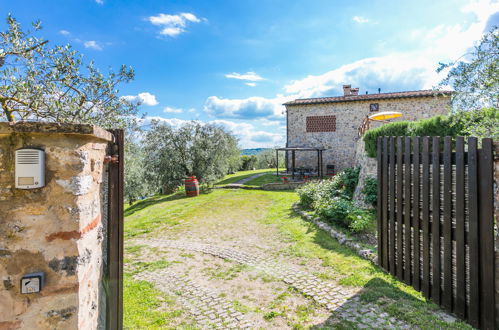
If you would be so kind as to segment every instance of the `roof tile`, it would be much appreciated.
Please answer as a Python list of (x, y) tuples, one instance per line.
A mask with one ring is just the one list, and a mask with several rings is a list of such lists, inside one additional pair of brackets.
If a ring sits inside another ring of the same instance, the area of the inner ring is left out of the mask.
[(398, 92), (386, 93), (370, 94), (352, 95), (344, 96), (328, 97), (312, 98), (302, 99), (298, 99), (284, 103), (284, 105), (289, 106), (300, 105), (319, 104), (326, 103), (349, 102), (361, 101), (376, 100), (390, 99), (407, 98), (420, 97), (443, 96), (448, 96), (452, 93), (451, 91), (429, 90), (421, 90), (417, 91), (410, 91)]

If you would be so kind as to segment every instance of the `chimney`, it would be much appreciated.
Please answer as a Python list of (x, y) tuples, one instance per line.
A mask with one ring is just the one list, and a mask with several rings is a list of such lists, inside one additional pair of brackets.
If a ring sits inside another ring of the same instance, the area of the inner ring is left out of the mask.
[(351, 88), (351, 95), (358, 95), (359, 91), (359, 88)]
[(351, 95), (351, 85), (343, 85), (344, 96), (348, 96)]

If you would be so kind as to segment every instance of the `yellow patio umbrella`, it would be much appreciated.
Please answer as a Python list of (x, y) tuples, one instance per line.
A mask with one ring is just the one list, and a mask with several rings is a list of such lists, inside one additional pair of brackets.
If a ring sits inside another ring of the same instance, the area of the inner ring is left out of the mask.
[(388, 112), (382, 112), (369, 116), (369, 120), (378, 121), (384, 121), (400, 117), (402, 116), (402, 113), (398, 112), (390, 111), (386, 111)]

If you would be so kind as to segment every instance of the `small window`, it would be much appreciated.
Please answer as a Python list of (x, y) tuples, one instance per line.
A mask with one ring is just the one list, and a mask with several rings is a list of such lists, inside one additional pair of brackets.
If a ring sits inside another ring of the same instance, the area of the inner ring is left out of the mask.
[(370, 111), (373, 112), (379, 111), (379, 104), (377, 103), (373, 103), (375, 104), (370, 104)]
[(306, 118), (306, 132), (335, 132), (336, 130), (336, 116), (312, 116)]

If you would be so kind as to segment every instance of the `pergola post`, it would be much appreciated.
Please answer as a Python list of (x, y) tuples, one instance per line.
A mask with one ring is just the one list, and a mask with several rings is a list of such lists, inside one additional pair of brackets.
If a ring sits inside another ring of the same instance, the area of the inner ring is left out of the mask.
[(294, 180), (295, 176), (295, 150), (292, 150), (292, 177)]
[(320, 175), (320, 150), (317, 150), (317, 177), (321, 176)]
[(320, 166), (321, 170), (320, 171), (320, 176), (322, 180), (323, 177), (323, 150), (320, 150)]
[(276, 176), (279, 176), (279, 153), (278, 155), (279, 150), (277, 148), (276, 151)]

